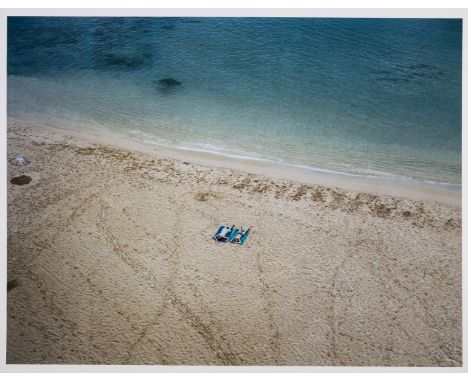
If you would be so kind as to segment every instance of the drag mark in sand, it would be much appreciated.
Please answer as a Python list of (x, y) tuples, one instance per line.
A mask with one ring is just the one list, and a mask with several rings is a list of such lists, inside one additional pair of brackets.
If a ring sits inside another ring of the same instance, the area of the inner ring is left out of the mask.
[[(182, 212), (185, 208), (184, 204), (176, 210), (176, 215), (177, 219), (174, 228), (174, 234), (172, 242), (174, 244), (170, 258), (172, 259), (172, 268), (167, 289), (163, 291), (161, 291), (163, 296), (163, 301), (159, 310), (154, 316), (153, 320), (144, 327), (139, 333), (136, 340), (132, 343), (127, 351), (127, 355), (125, 360), (128, 364), (133, 356), (133, 352), (136, 347), (146, 336), (149, 330), (156, 325), (165, 312), (169, 303), (174, 297), (174, 287), (180, 264), (180, 236), (182, 217)], [(128, 212), (124, 211), (128, 218), (134, 223), (136, 223), (130, 216)], [(141, 226), (146, 234), (149, 235), (145, 227)], [(162, 353), (162, 348), (160, 348), (158, 353)], [(158, 238), (154, 237), (155, 241)]]
[(96, 224), (100, 231), (103, 233), (106, 240), (110, 246), (114, 254), (118, 256), (120, 260), (146, 281), (149, 287), (162, 294), (164, 293), (157, 285), (157, 281), (149, 270), (141, 264), (141, 263), (130, 257), (125, 249), (126, 247), (118, 241), (113, 233), (107, 228), (105, 211), (110, 209), (110, 205), (103, 199), (100, 199), (101, 207)]
[[(37, 284), (37, 290), (40, 294), (41, 300), (38, 301), (26, 299), (30, 306), (30, 312), (32, 312), (32, 318), (36, 315), (37, 309), (46, 309), (50, 312), (50, 316), (55, 318), (55, 321), (60, 321), (61, 331), (60, 336), (54, 332), (51, 332), (47, 324), (41, 320), (31, 320), (27, 323), (31, 326), (44, 333), (45, 339), (53, 338), (59, 336), (60, 338), (67, 338), (67, 334), (75, 340), (84, 345), (83, 340), (78, 329), (78, 325), (74, 320), (70, 319), (68, 315), (61, 307), (59, 302), (55, 303), (55, 294), (50, 290), (49, 286), (42, 277), (33, 271), (31, 267), (27, 266), (24, 270), (31, 280)], [(84, 363), (90, 363), (91, 359), (95, 362), (99, 363), (100, 357), (98, 353), (94, 351), (95, 350), (90, 348), (86, 351), (90, 351), (93, 358), (89, 357)], [(79, 363), (73, 355), (68, 352), (68, 356), (76, 363)], [(83, 357), (82, 353), (76, 355)], [(71, 353), (76, 353), (73, 349)], [(58, 343), (59, 339), (56, 340)]]
[[(194, 313), (192, 309), (177, 296), (175, 289), (175, 285), (180, 268), (180, 255), (182, 248), (181, 237), (183, 217), (183, 211), (187, 210), (184, 202), (176, 209), (176, 219), (173, 231), (174, 235), (172, 239), (173, 244), (171, 257), (172, 268), (167, 287), (161, 292), (163, 296), (163, 301), (159, 310), (154, 316), (153, 320), (144, 327), (139, 333), (136, 340), (132, 343), (127, 351), (125, 362), (130, 363), (134, 350), (144, 339), (152, 327), (154, 327), (165, 313), (170, 303), (179, 313), (184, 319), (203, 339), (212, 351), (216, 358), (224, 365), (237, 365), (242, 363), (236, 354), (231, 350), (229, 345), (219, 341), (213, 327), (213, 323), (205, 324), (201, 317)], [(118, 252), (122, 246), (118, 244), (115, 239), (109, 241)], [(158, 346), (158, 353), (162, 353), (162, 347)], [(187, 198), (182, 198), (182, 200), (190, 200)], [(174, 200), (174, 205), (178, 204)], [(163, 354), (158, 355), (163, 356)]]
[(275, 319), (273, 311), (273, 295), (270, 287), (265, 280), (265, 272), (262, 264), (260, 252), (256, 252), (256, 265), (258, 273), (259, 280), (261, 285), (261, 292), (262, 298), (264, 302), (264, 309), (266, 313), (268, 318), (269, 328), (271, 335), (270, 345), (272, 349), (274, 356), (274, 363), (278, 365), (281, 351), (280, 348), (280, 335), (278, 326), (275, 323)]
[[(184, 318), (196, 331), (204, 339), (215, 355), (217, 359), (221, 361), (223, 365), (227, 366), (240, 365), (242, 361), (238, 358), (237, 354), (232, 351), (229, 346), (224, 345), (215, 337), (217, 337), (209, 325), (205, 324), (200, 317), (193, 313), (193, 311), (177, 297), (172, 297), (171, 302), (176, 309), (181, 313)], [(229, 347), (229, 351), (225, 351), (225, 347)]]
[[(386, 297), (393, 300), (400, 308), (407, 306), (413, 311), (415, 317), (419, 319), (426, 327), (432, 329), (433, 333), (438, 339), (438, 343), (433, 346), (428, 347), (428, 345), (409, 332), (398, 319), (397, 312), (390, 310), (387, 303), (383, 305), (395, 326), (405, 335), (409, 342), (416, 343), (425, 350), (428, 356), (432, 358), (435, 364), (440, 364), (441, 360), (435, 358), (434, 351), (438, 352), (449, 361), (453, 363), (451, 366), (461, 366), (461, 362), (456, 358), (461, 359), (461, 349), (457, 349), (456, 345), (450, 343), (452, 349), (446, 344), (447, 340), (442, 337), (439, 328), (445, 325), (445, 323), (441, 323), (437, 326), (437, 317), (431, 310), (431, 305), (429, 301), (424, 299), (413, 290), (404, 284), (397, 275), (392, 276), (392, 268), (386, 256), (378, 256), (370, 265), (371, 271), (379, 278), (384, 289)], [(398, 297), (398, 290), (406, 296), (412, 302), (408, 305)], [(418, 306), (425, 312), (422, 316), (415, 307)], [(445, 310), (446, 317), (450, 317), (450, 313)]]
[(356, 253), (356, 247), (363, 243), (363, 239), (359, 238), (362, 233), (361, 229), (358, 229), (357, 236), (354, 241), (349, 243), (346, 256), (336, 268), (331, 279), (331, 288), (329, 292), (332, 299), (330, 306), (330, 310), (329, 317), (331, 333), (330, 344), (330, 351), (329, 355), (335, 366), (344, 365), (343, 361), (340, 357), (338, 350), (337, 341), (339, 336), (343, 334), (339, 330), (340, 322), (338, 316), (337, 318), (336, 305), (337, 299), (340, 293), (337, 287), (337, 285), (341, 273), (347, 264), (352, 260)]
[[(85, 198), (73, 209), (71, 214), (66, 218), (64, 222), (54, 233), (51, 238), (41, 243), (36, 243), (39, 248), (39, 252), (34, 259), (34, 260), (43, 253), (46, 249), (50, 249), (54, 244), (58, 238), (58, 236), (64, 232), (72, 223), (76, 217), (83, 213), (84, 213), (84, 208), (87, 203), (91, 200), (97, 196), (93, 192)], [(69, 197), (70, 195), (65, 196)]]
[(165, 311), (167, 304), (167, 292), (164, 291), (157, 287), (156, 281), (148, 269), (139, 262), (133, 259), (126, 253), (125, 248), (110, 231), (107, 227), (106, 223), (107, 219), (105, 212), (111, 206), (103, 199), (100, 200), (101, 207), (96, 224), (104, 235), (113, 252), (118, 256), (120, 260), (130, 268), (136, 274), (143, 279), (148, 286), (159, 294), (163, 296), (163, 302), (160, 309), (155, 315), (154, 319), (143, 328), (139, 333), (136, 340), (130, 345), (126, 352), (127, 353), (123, 363), (129, 364), (135, 348), (143, 339), (146, 335), (149, 329), (154, 326)]
[[(167, 301), (165, 298), (161, 307), (159, 310), (154, 316), (153, 320), (144, 327), (139, 333), (136, 340), (131, 344), (127, 351), (127, 355), (126, 355), (124, 363), (129, 365), (133, 355), (133, 353), (138, 344), (145, 338), (149, 330), (157, 324), (161, 317), (165, 312), (167, 308)], [(162, 351), (162, 347), (158, 346), (158, 355), (163, 357)], [(164, 360), (161, 364), (165, 364)]]
[[(67, 289), (72, 290), (74, 289), (68, 285), (68, 284), (60, 279), (46, 268), (46, 267), (39, 263), (39, 257), (47, 250), (53, 247), (59, 236), (61, 234), (71, 225), (75, 218), (84, 212), (84, 207), (91, 199), (95, 198), (95, 194), (93, 193), (88, 196), (89, 197), (84, 198), (66, 219), (64, 223), (60, 228), (56, 230), (50, 239), (45, 242), (37, 243), (39, 250), (35, 257), (27, 261), (20, 257), (19, 260), (22, 264), (25, 269), (32, 275), (40, 276), (33, 270), (33, 267), (37, 267), (42, 269), (49, 277)], [(84, 292), (81, 293), (91, 296), (91, 294)]]

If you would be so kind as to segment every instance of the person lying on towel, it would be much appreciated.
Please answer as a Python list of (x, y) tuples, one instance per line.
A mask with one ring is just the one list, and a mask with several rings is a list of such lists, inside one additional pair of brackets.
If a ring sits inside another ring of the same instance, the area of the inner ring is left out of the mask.
[(219, 241), (223, 241), (227, 240), (227, 234), (230, 233), (233, 227), (229, 227), (225, 226), (221, 231), (215, 238), (215, 239)]
[(243, 230), (242, 227), (241, 228), (237, 233), (235, 237), (230, 241), (233, 243), (240, 243), (242, 237), (249, 231), (251, 227), (246, 231)]

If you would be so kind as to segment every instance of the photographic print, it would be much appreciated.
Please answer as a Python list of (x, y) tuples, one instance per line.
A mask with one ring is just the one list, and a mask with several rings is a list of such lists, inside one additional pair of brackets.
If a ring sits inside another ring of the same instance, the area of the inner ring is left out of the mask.
[(9, 16), (7, 22), (7, 364), (290, 366), (381, 366), (462, 367), (462, 235), (461, 230), (462, 18), (255, 17), (81, 17)]

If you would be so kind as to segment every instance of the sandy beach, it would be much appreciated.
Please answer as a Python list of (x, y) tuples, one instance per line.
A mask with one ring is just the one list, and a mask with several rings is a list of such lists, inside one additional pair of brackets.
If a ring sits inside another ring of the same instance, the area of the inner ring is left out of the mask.
[[(8, 158), (22, 153), (32, 162), (24, 167), (8, 164), (8, 251), (7, 364), (85, 364), (389, 366), (462, 366), (461, 203), (380, 194), (278, 178), (242, 170), (225, 168), (120, 147), (76, 134), (10, 122), (8, 128)], [(244, 246), (218, 243), (210, 239), (220, 224), (253, 225), (252, 233)], [(12, 184), (11, 179), (25, 174), (32, 179), (26, 185)]]

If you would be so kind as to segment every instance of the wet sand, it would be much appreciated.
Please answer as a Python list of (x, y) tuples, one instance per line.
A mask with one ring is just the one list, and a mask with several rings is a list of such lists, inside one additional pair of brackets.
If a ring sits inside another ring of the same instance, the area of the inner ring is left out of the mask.
[[(10, 122), (8, 130), (8, 157), (22, 153), (32, 162), (24, 168), (8, 164), (8, 248), (7, 363), (52, 364), (119, 364), (375, 366), (462, 366), (461, 297), (461, 209), (456, 204), (406, 198), (268, 177), (237, 169), (217, 168), (152, 153), (125, 149), (71, 134)], [(209, 238), (221, 223), (254, 227), (245, 246), (217, 243)], [(26, 184), (13, 184), (9, 180), (24, 174), (32, 179)]]

